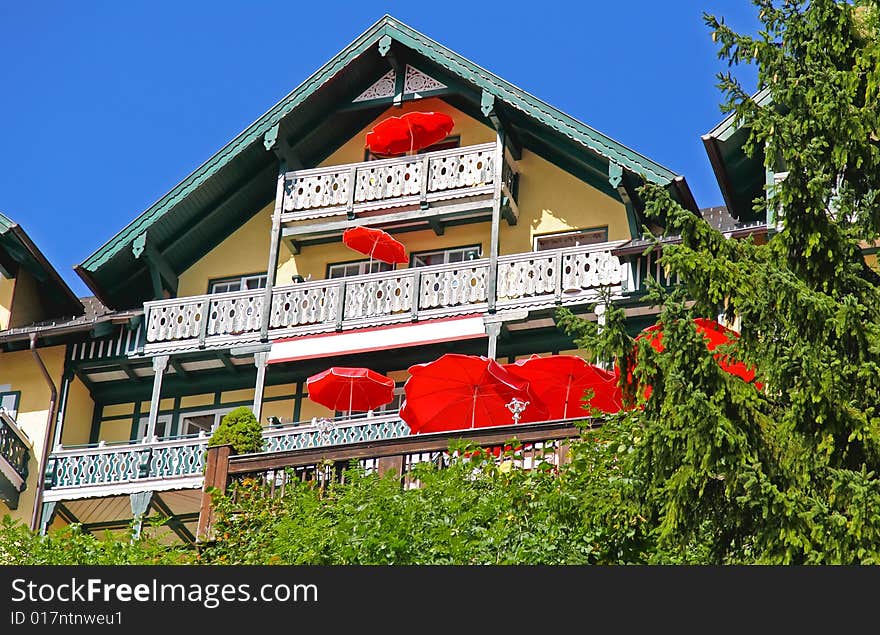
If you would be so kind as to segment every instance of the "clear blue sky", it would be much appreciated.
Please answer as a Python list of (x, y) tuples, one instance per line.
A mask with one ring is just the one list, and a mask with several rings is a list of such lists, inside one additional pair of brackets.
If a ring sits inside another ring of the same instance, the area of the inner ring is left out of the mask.
[[(715, 74), (724, 68), (701, 17), (703, 10), (719, 15), (739, 30), (754, 32), (757, 22), (750, 0), (636, 0), (522, 3), (496, 0), (314, 2), (270, 1), (28, 2), (6, 0), (0, 10), (0, 210), (21, 224), (78, 294), (90, 293), (71, 269), (387, 12), (518, 86), (675, 171), (685, 175), (700, 207), (723, 202), (699, 138), (721, 119)], [(754, 87), (754, 68), (742, 75), (748, 87)]]

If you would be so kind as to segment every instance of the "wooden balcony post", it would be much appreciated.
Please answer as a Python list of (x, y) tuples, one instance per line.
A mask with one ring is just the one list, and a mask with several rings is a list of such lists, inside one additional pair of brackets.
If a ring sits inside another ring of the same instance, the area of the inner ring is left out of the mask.
[(411, 295), (411, 321), (415, 322), (418, 321), (418, 316), (421, 292), (421, 272), (418, 268), (414, 268)]
[(504, 160), (502, 132), (496, 130), (496, 146), (494, 152), (493, 177), (494, 183), (491, 222), (489, 264), (487, 284), (487, 297), (488, 311), (494, 314), (496, 306), (498, 266), (499, 240), (501, 201), (502, 169)]
[(377, 462), (377, 469), (379, 477), (382, 477), (386, 474), (390, 473), (395, 474), (399, 477), (403, 475), (404, 463), (404, 455), (396, 455), (394, 456), (390, 456), (380, 457)]
[(285, 163), (281, 162), (277, 179), (275, 204), (272, 219), (267, 270), (267, 279), (262, 302), (261, 325), (260, 333), (261, 341), (267, 341), (272, 307), (272, 295), (275, 282), (278, 263), (278, 256), (281, 233), (281, 218), (283, 207), (285, 176)]
[(153, 358), (153, 362), (154, 380), (147, 428), (145, 436), (148, 440), (153, 438), (155, 434), (155, 429), (157, 421), (159, 409), (161, 388), (163, 377), (168, 365), (169, 359), (169, 355), (158, 355)]
[(214, 488), (225, 494), (228, 475), (229, 463), (229, 458), (231, 451), (231, 445), (221, 445), (207, 448), (207, 453), (202, 497), (197, 532), (197, 541), (201, 542), (210, 539), (213, 520), (213, 508), (211, 496), (211, 492)]

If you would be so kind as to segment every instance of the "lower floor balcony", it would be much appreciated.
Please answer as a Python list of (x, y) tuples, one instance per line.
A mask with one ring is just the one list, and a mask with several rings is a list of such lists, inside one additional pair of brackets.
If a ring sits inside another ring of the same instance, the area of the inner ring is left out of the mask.
[[(160, 491), (201, 488), (203, 482), (208, 435), (203, 433), (145, 442), (100, 443), (57, 450), (49, 456), (45, 478), (44, 500), (48, 502), (121, 495), (144, 491)], [(265, 451), (269, 453), (312, 449), (409, 436), (409, 428), (396, 413), (373, 416), (346, 417), (334, 420), (308, 421), (292, 425), (273, 426), (264, 430)]]
[(91, 532), (128, 531), (135, 518), (161, 517), (166, 521), (161, 529), (169, 539), (191, 543), (209, 536), (212, 511), (209, 497), (202, 491), (205, 485), (223, 490), (243, 477), (254, 477), (266, 485), (268, 495), (283, 494), (285, 478), (320, 480), (344, 478), (342, 469), (355, 460), (368, 472), (397, 471), (405, 488), (419, 486), (407, 475), (413, 465), (428, 460), (440, 466), (450, 460), (449, 445), (463, 442), (485, 448), (498, 457), (527, 470), (548, 459), (558, 464), (567, 460), (567, 440), (581, 435), (580, 418), (416, 434), (412, 433), (396, 412), (377, 416), (345, 417), (330, 422), (318, 420), (264, 429), (264, 452), (230, 456), (229, 445), (208, 449), (206, 434), (142, 443), (100, 444), (62, 449), (50, 454), (46, 476), (42, 518), (43, 531), (58, 518), (68, 523), (78, 523)]

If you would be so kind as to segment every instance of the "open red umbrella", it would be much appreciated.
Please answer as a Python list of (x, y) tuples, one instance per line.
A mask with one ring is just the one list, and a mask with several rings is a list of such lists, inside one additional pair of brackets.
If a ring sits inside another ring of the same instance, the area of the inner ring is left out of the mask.
[(520, 422), (542, 421), (547, 419), (547, 409), (529, 388), (528, 382), (515, 377), (495, 361), (485, 357), (456, 354), (445, 354), (438, 359), (429, 363), (414, 365), (409, 368), (410, 377), (404, 385), (406, 400), (399, 414), (413, 432), (432, 432), (513, 424), (515, 420), (513, 410), (519, 404), (529, 403), (520, 412)]
[(503, 366), (513, 375), (529, 382), (531, 389), (548, 408), (549, 419), (564, 419), (570, 416), (587, 416), (590, 412), (585, 408), (582, 400), (587, 389), (593, 389), (593, 397), (589, 400), (589, 405), (606, 413), (612, 413), (620, 411), (622, 407), (622, 397), (615, 375), (574, 355), (555, 355), (547, 357), (534, 356)]
[(385, 119), (377, 124), (366, 134), (366, 146), (373, 153), (385, 155), (396, 155), (425, 148), (445, 138), (454, 129), (454, 120), (447, 114), (436, 112), (423, 112), (415, 111), (399, 116), (393, 116)]
[(333, 367), (308, 378), (306, 382), (310, 399), (333, 410), (346, 411), (368, 411), (388, 403), (393, 400), (394, 383), (392, 379), (367, 368)]
[[(719, 345), (727, 344), (738, 338), (739, 334), (713, 320), (705, 318), (694, 318), (697, 330), (706, 340), (708, 350), (713, 352)], [(728, 356), (724, 356), (719, 353), (715, 357), (721, 368), (747, 382), (751, 382), (755, 376), (755, 369), (747, 367), (743, 362), (732, 360)], [(659, 352), (665, 350), (662, 342), (662, 325), (658, 323), (644, 330), (637, 338), (647, 337), (652, 347)]]
[(391, 264), (408, 262), (403, 244), (398, 241), (386, 232), (380, 229), (359, 226), (347, 229), (343, 233), (342, 240), (345, 245), (363, 254), (370, 256), (370, 260), (375, 259)]

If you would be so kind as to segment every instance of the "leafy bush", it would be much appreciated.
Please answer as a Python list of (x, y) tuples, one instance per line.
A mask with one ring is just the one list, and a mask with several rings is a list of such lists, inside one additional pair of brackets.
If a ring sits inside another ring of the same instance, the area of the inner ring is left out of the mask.
[(136, 537), (133, 531), (114, 534), (109, 531), (98, 537), (84, 531), (79, 523), (51, 531), (45, 537), (30, 531), (27, 526), (6, 515), (0, 519), (0, 566), (13, 565), (177, 565), (194, 564), (198, 562), (198, 554), (194, 549), (183, 546), (170, 546), (160, 537), (170, 529), (150, 521), (145, 521), (143, 533)]
[(253, 412), (245, 406), (241, 406), (226, 414), (208, 442), (208, 447), (228, 444), (232, 445), (232, 454), (242, 454), (262, 451), (264, 443), (261, 426)]

